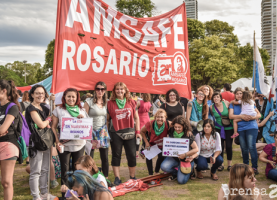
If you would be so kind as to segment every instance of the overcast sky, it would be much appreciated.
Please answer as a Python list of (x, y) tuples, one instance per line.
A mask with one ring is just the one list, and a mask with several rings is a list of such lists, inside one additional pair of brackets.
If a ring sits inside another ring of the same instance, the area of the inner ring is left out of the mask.
[[(57, 0), (0, 0), (0, 65), (10, 62), (27, 60), (30, 63), (39, 62), (44, 65), (45, 51), (49, 42), (55, 38), (55, 29), (57, 6)], [(237, 34), (241, 44), (244, 45), (249, 42), (253, 44), (253, 32), (256, 31), (256, 39), (259, 46), (261, 45), (261, 0), (215, 0), (211, 1), (203, 0), (198, 0), (199, 10), (198, 12), (199, 20), (203, 22), (215, 19), (227, 22), (235, 27), (235, 34)], [(184, 1), (180, 0), (152, 0), (155, 4), (159, 13), (165, 13), (179, 6)], [(106, 3), (115, 9), (115, 0), (105, 0)]]

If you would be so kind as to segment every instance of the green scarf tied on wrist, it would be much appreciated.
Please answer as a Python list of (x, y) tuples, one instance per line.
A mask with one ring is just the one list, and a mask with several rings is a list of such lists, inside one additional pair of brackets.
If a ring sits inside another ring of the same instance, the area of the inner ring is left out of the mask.
[(175, 130), (173, 134), (174, 138), (182, 138), (182, 137), (184, 134), (184, 132), (179, 133), (179, 135)]
[(126, 102), (126, 98), (125, 98), (122, 100), (120, 100), (116, 98), (116, 103), (119, 109), (123, 109), (125, 106)]
[(157, 123), (155, 120), (154, 125), (154, 130), (156, 135), (158, 136), (163, 132), (165, 127), (165, 123), (163, 123), (163, 124), (159, 129)]
[(66, 108), (69, 113), (72, 117), (76, 117), (79, 116), (80, 110), (78, 106), (77, 105), (72, 107), (66, 104), (65, 103), (66, 107)]

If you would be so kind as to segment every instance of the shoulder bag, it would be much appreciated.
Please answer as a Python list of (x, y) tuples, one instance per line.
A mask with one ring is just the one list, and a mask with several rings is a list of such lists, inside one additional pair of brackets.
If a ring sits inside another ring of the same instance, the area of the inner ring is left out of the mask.
[(219, 115), (220, 115), (222, 123), (223, 126), (226, 127), (230, 126), (231, 123), (229, 117), (227, 116), (222, 116), (221, 112), (219, 111), (215, 105), (214, 103), (214, 107)]

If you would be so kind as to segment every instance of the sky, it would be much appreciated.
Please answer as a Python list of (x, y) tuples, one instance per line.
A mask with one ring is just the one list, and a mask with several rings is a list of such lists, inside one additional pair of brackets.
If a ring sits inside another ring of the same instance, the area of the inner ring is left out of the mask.
[[(0, 0), (0, 66), (10, 62), (27, 60), (28, 63), (40, 62), (43, 66), (45, 58), (45, 52), (50, 41), (55, 38), (57, 4), (57, 0)], [(210, 1), (204, 0), (198, 0), (198, 20), (203, 22), (215, 19), (227, 22), (231, 25), (235, 27), (234, 33), (238, 36), (241, 45), (245, 45), (247, 42), (253, 44), (253, 32), (256, 31), (256, 40), (258, 45), (261, 46), (261, 0), (214, 0)], [(156, 6), (156, 11), (161, 14), (172, 10), (182, 4), (183, 0), (152, 0)], [(115, 9), (115, 0), (103, 0), (108, 4)]]

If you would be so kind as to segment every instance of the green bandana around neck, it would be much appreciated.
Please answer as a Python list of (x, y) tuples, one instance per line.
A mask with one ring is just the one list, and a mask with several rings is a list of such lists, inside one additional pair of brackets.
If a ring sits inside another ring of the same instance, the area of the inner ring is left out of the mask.
[(165, 127), (165, 123), (163, 123), (163, 124), (159, 129), (157, 123), (155, 120), (154, 125), (154, 130), (156, 135), (158, 136), (163, 132)]
[(119, 109), (123, 109), (125, 106), (126, 102), (126, 98), (125, 98), (122, 100), (120, 100), (116, 98), (116, 103)]
[(108, 183), (110, 183), (110, 181), (106, 179), (106, 178), (102, 172), (98, 171), (99, 172), (91, 176), (96, 180), (98, 177), (100, 173), (104, 178), (105, 178)]
[(202, 112), (203, 104), (204, 103), (200, 104), (196, 101), (198, 100), (195, 100), (196, 108), (197, 106), (197, 110), (200, 114)]
[(179, 133), (179, 135), (175, 130), (173, 134), (174, 136), (174, 138), (182, 138), (182, 137), (184, 134), (184, 132)]
[(66, 104), (65, 103), (66, 107), (66, 108), (69, 113), (72, 117), (76, 117), (79, 116), (80, 110), (78, 106), (76, 105), (72, 107)]

